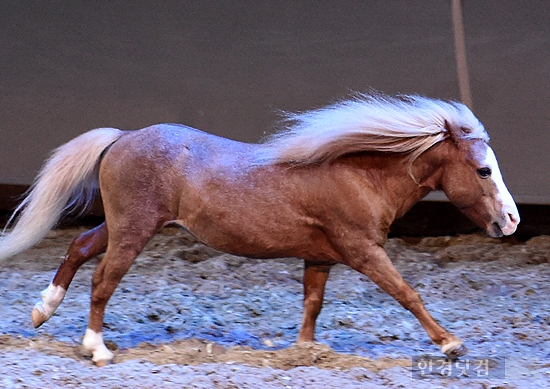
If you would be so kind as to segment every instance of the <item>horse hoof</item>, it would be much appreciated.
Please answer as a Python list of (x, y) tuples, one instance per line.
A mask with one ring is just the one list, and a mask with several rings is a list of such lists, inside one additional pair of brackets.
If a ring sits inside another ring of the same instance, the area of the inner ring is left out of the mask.
[(42, 311), (40, 308), (40, 303), (37, 303), (33, 309), (31, 316), (34, 328), (38, 328), (39, 327), (45, 322), (49, 319)]
[(106, 359), (108, 360), (100, 360), (94, 361), (95, 365), (98, 367), (103, 367), (108, 365), (112, 363), (112, 360), (110, 359)]
[(468, 348), (462, 343), (463, 342), (458, 340), (456, 341), (450, 342), (450, 343), (442, 347), (442, 351), (448, 358), (452, 359), (456, 359), (465, 355), (469, 352)]

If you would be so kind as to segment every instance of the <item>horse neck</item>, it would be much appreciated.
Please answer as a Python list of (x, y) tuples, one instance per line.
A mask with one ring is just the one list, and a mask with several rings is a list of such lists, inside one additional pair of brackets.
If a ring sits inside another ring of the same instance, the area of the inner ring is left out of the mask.
[(447, 139), (433, 146), (418, 157), (412, 164), (412, 168), (407, 171), (412, 175), (411, 179), (414, 184), (411, 184), (412, 191), (409, 198), (405, 198), (401, 208), (403, 212), (396, 217), (400, 217), (414, 205), (429, 193), (435, 190), (441, 189), (441, 184), (444, 167), (453, 163), (453, 158), (456, 158), (457, 149), (454, 143), (451, 139)]
[(388, 189), (386, 196), (388, 203), (392, 205), (395, 211), (395, 219), (402, 217), (408, 211), (418, 202), (437, 187), (436, 183), (431, 181), (437, 170), (430, 165), (423, 163), (421, 156), (414, 163), (412, 169), (410, 169), (410, 158), (404, 158), (399, 162), (404, 168), (400, 170), (400, 175), (390, 174), (387, 177), (389, 191)]
[(383, 203), (389, 214), (393, 215), (394, 219), (401, 217), (415, 204), (432, 191), (439, 188), (442, 168), (448, 156), (441, 142), (419, 156), (413, 163), (411, 170), (410, 155), (390, 154), (366, 154), (351, 158), (352, 163), (364, 171), (367, 178), (372, 184), (380, 198), (384, 199)]

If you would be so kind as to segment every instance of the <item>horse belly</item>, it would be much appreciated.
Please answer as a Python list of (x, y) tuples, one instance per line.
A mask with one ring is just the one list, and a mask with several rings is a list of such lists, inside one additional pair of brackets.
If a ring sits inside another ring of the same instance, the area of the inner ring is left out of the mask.
[(216, 210), (209, 207), (207, 211), (196, 214), (192, 219), (182, 220), (178, 222), (188, 229), (197, 239), (214, 248), (227, 253), (255, 258), (300, 257), (314, 257), (320, 260), (318, 251), (324, 247), (326, 238), (321, 235), (315, 225), (315, 221), (305, 217), (296, 217), (296, 215), (285, 215), (284, 210), (263, 212), (252, 206), (245, 209), (238, 207), (232, 210)]
[(291, 252), (298, 246), (298, 242), (284, 228), (278, 229), (272, 226), (261, 226), (250, 220), (233, 220), (229, 221), (221, 219), (216, 220), (209, 217), (205, 217), (192, 223), (179, 223), (185, 227), (198, 239), (209, 246), (221, 251), (232, 254), (257, 258), (271, 258), (285, 256), (292, 256)]

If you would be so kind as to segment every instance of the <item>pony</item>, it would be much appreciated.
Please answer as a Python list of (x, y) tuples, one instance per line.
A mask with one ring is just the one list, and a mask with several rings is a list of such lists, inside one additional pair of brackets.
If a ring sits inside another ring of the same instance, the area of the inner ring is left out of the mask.
[(437, 323), (426, 309), (420, 296), (398, 273), (384, 249), (390, 225), (430, 192), (439, 189), (471, 220), (493, 237), (513, 234), (520, 220), (517, 208), (503, 181), (494, 152), (488, 145), (489, 138), (482, 124), (466, 106), (459, 102), (409, 95), (361, 94), (320, 109), (288, 115), (281, 130), (259, 143), (244, 143), (220, 137), (178, 124), (160, 124), (133, 131), (105, 128), (91, 130), (60, 146), (45, 164), (27, 195), (14, 212), (15, 224), (0, 240), (0, 258), (3, 262), (41, 240), (66, 212), (79, 204), (89, 205), (99, 192), (104, 208), (105, 222), (74, 238), (53, 279), (32, 311), (33, 326), (38, 327), (48, 320), (63, 301), (73, 277), (81, 265), (104, 253), (93, 276), (89, 320), (83, 340), (83, 347), (91, 352), (93, 361), (98, 367), (110, 363), (115, 356), (104, 344), (102, 330), (105, 307), (118, 284), (151, 237), (167, 224), (181, 225), (207, 245), (227, 253), (253, 258), (297, 257), (304, 260), (303, 292), (303, 317), (297, 342), (313, 342), (316, 320), (321, 310), (326, 282), (332, 265), (344, 264), (367, 276), (417, 318), (433, 342), (449, 357), (457, 358), (469, 352), (462, 341)]

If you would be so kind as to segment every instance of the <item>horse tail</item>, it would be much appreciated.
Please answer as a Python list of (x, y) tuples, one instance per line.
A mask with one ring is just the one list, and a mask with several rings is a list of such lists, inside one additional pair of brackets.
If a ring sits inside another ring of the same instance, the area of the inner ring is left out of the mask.
[[(0, 238), (0, 262), (38, 243), (57, 223), (63, 214), (69, 210), (82, 206), (86, 209), (93, 201), (99, 187), (99, 162), (104, 152), (108, 147), (122, 136), (123, 131), (112, 128), (100, 128), (84, 133), (56, 149), (44, 165), (24, 199), (17, 207), (10, 218)], [(17, 215), (17, 219), (13, 228), (8, 234), (6, 230)]]

